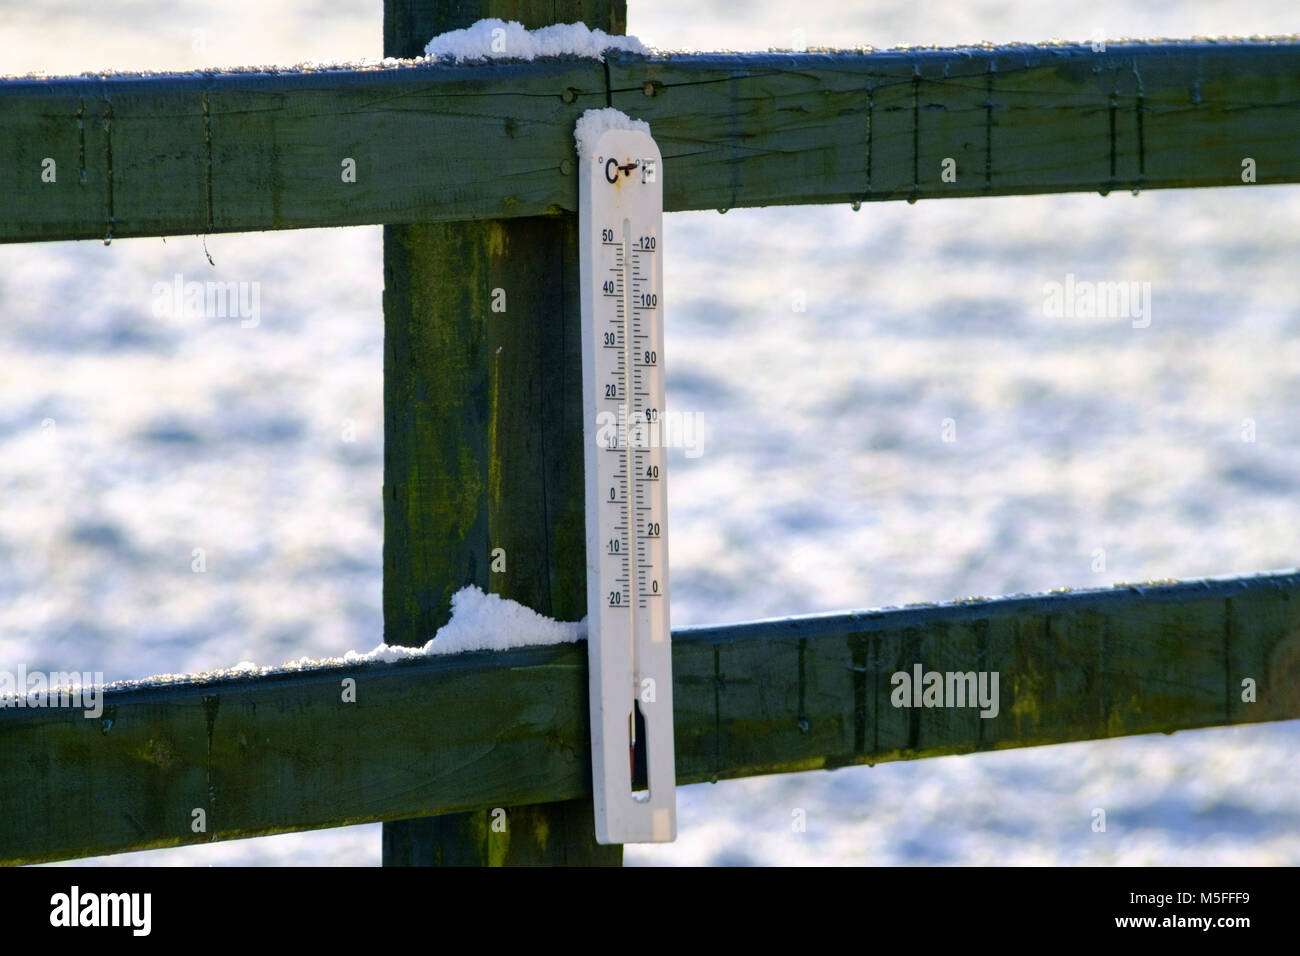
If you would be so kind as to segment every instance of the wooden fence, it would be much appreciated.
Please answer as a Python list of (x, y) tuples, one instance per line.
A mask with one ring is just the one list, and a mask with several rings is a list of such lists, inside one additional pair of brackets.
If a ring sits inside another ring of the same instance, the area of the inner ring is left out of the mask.
[[(718, 54), (322, 70), (0, 80), (0, 241), (19, 242), (385, 224), (385, 640), (417, 646), (448, 618), (450, 594), (473, 583), (565, 620), (583, 616), (585, 601), (574, 123), (585, 109), (610, 105), (649, 121), (665, 158), (667, 210), (1228, 185), (1275, 183), (1300, 182), (1300, 38), (1229, 41), (990, 47), (874, 53)], [(98, 721), (68, 709), (0, 709), (0, 862), (32, 862), (384, 820), (385, 863), (620, 863), (622, 850), (592, 841), (585, 648), (570, 645), (112, 690)], [(674, 631), (676, 763), (681, 783), (929, 756), (1300, 717), (1300, 575), (1276, 574), (831, 615)], [(385, 55), (416, 57), (430, 36), (494, 15), (536, 26), (573, 19), (622, 33), (626, 9), (620, 0), (385, 0)], [(920, 664), (934, 671), (999, 671), (1001, 712), (890, 707), (888, 675)], [(491, 289), (510, 286), (510, 313), (490, 312)], [(490, 575), (489, 554), (504, 546), (512, 573)], [(41, 181), (45, 158), (58, 160), (57, 184)], [(489, 826), (496, 807), (509, 807), (504, 833)], [(357, 680), (357, 702), (341, 701), (345, 677)], [(342, 159), (356, 163), (356, 182), (341, 179)], [(942, 177), (944, 159), (956, 159), (956, 181)], [(194, 832), (193, 809), (206, 811), (207, 828)], [(1257, 700), (1243, 700), (1244, 680), (1257, 682)]]

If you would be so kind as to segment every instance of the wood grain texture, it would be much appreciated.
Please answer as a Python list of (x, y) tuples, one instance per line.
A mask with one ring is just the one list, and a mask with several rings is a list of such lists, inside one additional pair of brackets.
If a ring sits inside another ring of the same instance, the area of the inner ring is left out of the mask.
[[(607, 62), (552, 60), (283, 74), (232, 73), (189, 76), (0, 80), (0, 242), (158, 235), (553, 215), (577, 209), (572, 129), (582, 111), (611, 104), (649, 122), (666, 159), (666, 210), (994, 195), (1242, 185), (1242, 159), (1255, 159), (1258, 184), (1300, 182), (1294, 131), (1300, 127), (1300, 39), (1268, 41), (1121, 43), (1095, 53), (1087, 46), (1055, 45), (865, 53), (719, 54), (652, 57), (612, 55)], [(60, 178), (50, 185), (40, 179), (42, 158), (56, 158)], [(357, 183), (341, 182), (342, 158), (357, 159)], [(955, 160), (956, 180), (943, 181), (943, 160)]]
[[(1146, 587), (1142, 586), (778, 620), (674, 631), (675, 742), (679, 784), (702, 781), (1300, 717), (1300, 573)], [(0, 862), (18, 863), (462, 811), (479, 811), (585, 798), (590, 788), (586, 651), (582, 643), (111, 692), (101, 721), (71, 710), (1, 709)], [(920, 664), (927, 670), (999, 672), (999, 714), (985, 720), (971, 708), (897, 708), (891, 705), (891, 674)], [(540, 831), (526, 828), (514, 846), (521, 861), (535, 859)], [(190, 832), (191, 808), (208, 809), (208, 833)], [(357, 679), (357, 703), (342, 703), (340, 687), (345, 677)], [(1258, 700), (1243, 701), (1242, 680), (1257, 683)], [(432, 862), (427, 845), (410, 862)]]
[[(576, 215), (543, 218), (424, 223), (385, 227), (385, 466), (384, 611), (386, 643), (422, 646), (450, 616), (450, 595), (469, 585), (509, 598), (552, 618), (579, 621), (586, 613), (581, 337)], [(384, 865), (622, 864), (622, 847), (597, 845), (590, 799), (516, 808), (507, 803), (454, 815), (389, 822), (384, 825)], [(531, 0), (386, 0), (386, 56), (405, 55), (434, 35), (489, 17), (518, 20), (531, 29), (558, 20), (611, 28), (612, 0), (578, 0), (541, 4)]]
[[(1300, 40), (1282, 42), (1121, 43), (1096, 53), (1087, 46), (1059, 45), (868, 53), (705, 55), (652, 60), (615, 56), (609, 69), (612, 104), (649, 122), (666, 161), (665, 207), (673, 210), (770, 205), (1227, 185), (1241, 185), (1242, 157), (1256, 159), (1260, 184), (1300, 180), (1300, 154), (1293, 148), (1293, 131), (1300, 127)], [(945, 158), (955, 162), (953, 182), (942, 177)]]
[[(552, 61), (527, 64), (488, 64), (300, 74), (231, 74), (161, 78), (72, 79), (0, 82), (0, 239), (11, 241), (191, 234), (539, 215), (575, 207), (577, 183), (563, 161), (573, 157), (572, 127), (584, 109), (605, 106), (604, 69), (592, 61)], [(42, 158), (57, 160), (57, 182), (41, 182)], [(350, 157), (356, 164), (356, 182), (344, 182), (341, 163)]]
[[(585, 522), (583, 502), (581, 368), (576, 269), (576, 224), (572, 217), (392, 227), (385, 231), (385, 636), (388, 643), (421, 646), (449, 619), (451, 595), (471, 584), (519, 601), (557, 619), (580, 620), (585, 614)], [(491, 572), (493, 550), (504, 549), (505, 572)]]

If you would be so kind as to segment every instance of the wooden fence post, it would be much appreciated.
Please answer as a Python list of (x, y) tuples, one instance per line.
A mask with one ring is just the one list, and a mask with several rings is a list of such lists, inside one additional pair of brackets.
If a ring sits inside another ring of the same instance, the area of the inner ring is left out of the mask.
[[(421, 646), (449, 618), (451, 594), (472, 584), (563, 620), (580, 620), (586, 612), (581, 362), (576, 215), (384, 227), (385, 321), (384, 621), (386, 643)], [(389, 822), (383, 825), (383, 865), (622, 864), (622, 847), (596, 845), (591, 798), (586, 800)], [(489, 17), (520, 21), (529, 30), (555, 22), (581, 21), (611, 33), (624, 33), (626, 0), (385, 0), (384, 55), (418, 57), (431, 36)], [(587, 749), (587, 738), (565, 744)]]

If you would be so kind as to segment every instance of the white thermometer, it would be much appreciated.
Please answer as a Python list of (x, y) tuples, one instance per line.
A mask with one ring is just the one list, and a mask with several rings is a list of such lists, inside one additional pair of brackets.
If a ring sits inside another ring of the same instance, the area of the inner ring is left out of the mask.
[(607, 129), (587, 143), (579, 161), (579, 216), (583, 365), (588, 621), (592, 747), (596, 837), (599, 844), (671, 842), (676, 834), (665, 453), (662, 440), (664, 416), (662, 253), (662, 158), (649, 133), (633, 129)]

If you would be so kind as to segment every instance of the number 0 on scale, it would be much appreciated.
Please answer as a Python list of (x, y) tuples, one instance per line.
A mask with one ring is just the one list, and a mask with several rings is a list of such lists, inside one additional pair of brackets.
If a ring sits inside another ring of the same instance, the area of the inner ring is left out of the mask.
[(599, 843), (669, 842), (675, 839), (675, 786), (668, 572), (666, 474), (661, 429), (664, 397), (662, 302), (662, 159), (649, 134), (628, 128), (604, 130), (579, 161), (579, 200), (587, 550), (588, 635), (595, 821)]

